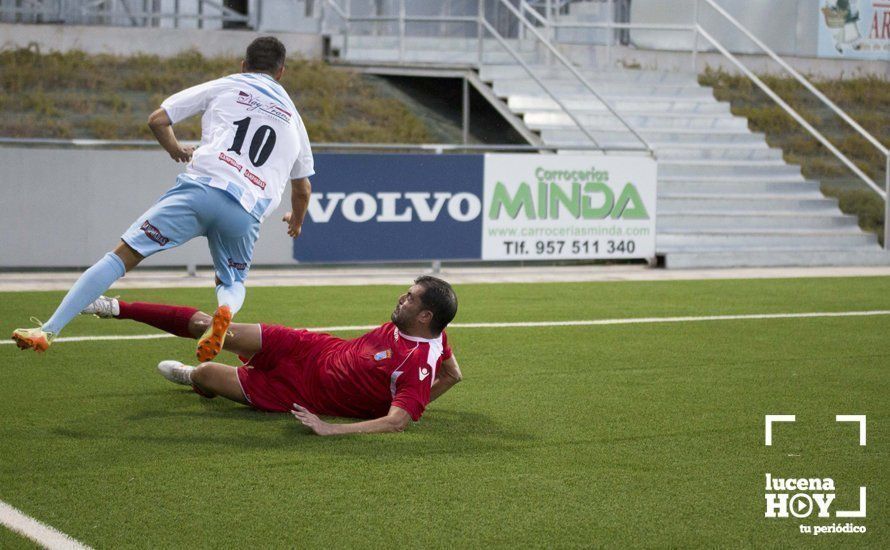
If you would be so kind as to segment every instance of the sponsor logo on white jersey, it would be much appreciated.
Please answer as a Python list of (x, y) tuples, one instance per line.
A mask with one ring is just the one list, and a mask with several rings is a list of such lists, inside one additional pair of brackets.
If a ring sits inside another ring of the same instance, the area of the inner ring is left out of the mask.
[(255, 96), (240, 90), (236, 102), (247, 107), (248, 112), (258, 110), (275, 117), (287, 123), (293, 115), (273, 102), (264, 102)]

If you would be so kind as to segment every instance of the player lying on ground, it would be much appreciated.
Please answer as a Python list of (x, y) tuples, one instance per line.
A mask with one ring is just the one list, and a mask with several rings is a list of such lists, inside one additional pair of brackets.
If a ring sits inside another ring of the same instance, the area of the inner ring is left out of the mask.
[[(121, 236), (121, 242), (81, 276), (47, 322), (36, 328), (17, 329), (12, 336), (20, 348), (45, 351), (69, 321), (145, 258), (163, 250), (174, 248), (198, 236), (206, 236), (215, 267), (218, 305), (213, 321), (199, 340), (197, 354), (199, 361), (210, 361), (221, 348), (233, 315), (242, 307), (246, 292), (244, 286), (261, 222), (279, 205), (287, 180), (292, 180), (291, 211), (284, 217), (290, 237), (298, 237), (311, 193), (308, 177), (314, 174), (314, 163), (305, 127), (286, 91), (278, 82), (284, 72), (285, 46), (273, 37), (260, 37), (249, 44), (241, 68), (242, 72), (192, 87), (167, 98), (149, 118), (149, 125), (158, 141), (175, 161), (188, 163), (186, 171), (177, 178), (177, 184), (166, 193)], [(202, 142), (197, 149), (180, 145), (171, 126), (202, 111)]]
[[(417, 421), (428, 404), (461, 380), (461, 371), (448, 343), (444, 329), (457, 312), (457, 297), (448, 283), (434, 277), (422, 276), (400, 297), (389, 322), (356, 339), (345, 340), (328, 335), (278, 326), (232, 323), (224, 348), (240, 356), (245, 365), (237, 367), (207, 361), (195, 367), (172, 361), (161, 362), (158, 367), (162, 375), (172, 382), (191, 386), (204, 397), (221, 396), (263, 411), (289, 412), (319, 435), (402, 431), (411, 419)], [(213, 319), (194, 308), (144, 303), (130, 303), (102, 297), (83, 311), (105, 317), (137, 320), (181, 337), (198, 338)], [(350, 424), (333, 424), (322, 421), (315, 413), (332, 416), (372, 419)]]

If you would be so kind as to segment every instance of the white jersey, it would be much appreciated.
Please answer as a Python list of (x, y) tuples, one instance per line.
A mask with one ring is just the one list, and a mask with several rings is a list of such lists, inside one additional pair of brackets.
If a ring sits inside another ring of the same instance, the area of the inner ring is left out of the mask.
[(314, 175), (314, 163), (305, 127), (293, 103), (282, 86), (271, 77), (262, 73), (239, 73), (191, 87), (167, 98), (161, 105), (173, 124), (202, 111), (202, 139), (186, 169), (186, 174), (198, 182), (224, 190), (234, 198), (260, 222), (279, 205), (288, 180)]

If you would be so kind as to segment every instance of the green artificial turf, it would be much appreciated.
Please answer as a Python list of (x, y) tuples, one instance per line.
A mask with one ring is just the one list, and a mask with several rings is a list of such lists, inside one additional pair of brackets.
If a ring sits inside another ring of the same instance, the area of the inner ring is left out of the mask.
[[(401, 434), (324, 438), (311, 435), (287, 415), (263, 414), (220, 399), (206, 400), (159, 377), (153, 368), (161, 358), (189, 359), (194, 345), (183, 339), (58, 343), (43, 357), (1, 345), (3, 379), (0, 392), (0, 500), (96, 548), (221, 547), (447, 547), (451, 548), (572, 546), (723, 547), (888, 547), (888, 430), (890, 426), (890, 316), (722, 321), (573, 327), (486, 329), (456, 327), (448, 333), (466, 380), (429, 407), (422, 420)], [(890, 278), (839, 279), (469, 285), (457, 287), (461, 303), (457, 322), (531, 321), (890, 309)], [(388, 319), (400, 287), (252, 288), (238, 320), (273, 322), (310, 327), (380, 323)], [(764, 519), (764, 473), (782, 477), (832, 477), (837, 485), (837, 509), (856, 509), (859, 485), (868, 486), (867, 519)], [(7, 333), (32, 315), (47, 316), (63, 293), (0, 293), (0, 331)], [(209, 289), (122, 290), (122, 299), (152, 300), (213, 308), (213, 292)], [(77, 318), (62, 336), (153, 333), (157, 331), (132, 322)], [(802, 535), (797, 526), (850, 522), (868, 527), (867, 534)], [(773, 447), (763, 446), (764, 414), (797, 414), (797, 423), (777, 425)], [(867, 414), (868, 445), (860, 448), (855, 425), (834, 423), (835, 414)], [(0, 547), (28, 545), (0, 528)]]

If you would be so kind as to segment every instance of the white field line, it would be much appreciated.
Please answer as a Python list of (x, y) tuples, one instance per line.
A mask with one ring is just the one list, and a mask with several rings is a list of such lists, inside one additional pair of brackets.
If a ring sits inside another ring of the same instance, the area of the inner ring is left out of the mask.
[[(890, 315), (890, 310), (871, 310), (867, 311), (787, 313), (673, 317), (622, 318), (616, 319), (581, 320), (525, 322), (457, 323), (449, 325), (448, 329), (481, 328), (523, 328), (546, 327), (596, 326), (611, 325), (673, 323), (748, 320), (795, 319), (845, 317), (879, 316)], [(136, 340), (147, 340), (173, 338), (171, 334), (162, 333), (160, 334), (125, 335), (112, 335), (61, 337), (55, 339), (53, 343), (66, 342)], [(312, 327), (307, 330), (319, 332), (334, 332), (372, 330), (381, 325), (352, 325), (346, 326)], [(14, 344), (9, 340), (0, 341), (0, 345)]]
[(28, 516), (12, 506), (0, 500), (0, 524), (48, 549), (55, 550), (90, 550), (90, 548), (65, 534)]

